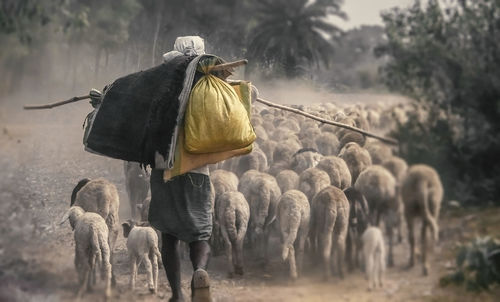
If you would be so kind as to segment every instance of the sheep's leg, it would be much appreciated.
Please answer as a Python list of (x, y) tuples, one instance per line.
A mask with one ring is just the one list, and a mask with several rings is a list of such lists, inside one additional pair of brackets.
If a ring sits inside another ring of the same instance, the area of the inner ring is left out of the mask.
[(80, 287), (77, 293), (77, 299), (79, 300), (83, 295), (88, 285), (88, 281), (90, 272), (90, 268), (88, 264), (86, 262), (82, 268), (82, 275), (81, 273), (82, 278), (82, 282)]
[(324, 279), (327, 280), (331, 277), (331, 258), (332, 244), (333, 228), (335, 224), (336, 217), (336, 213), (327, 213), (325, 218), (323, 231), (319, 235), (319, 241), (321, 256), (323, 261), (324, 269)]
[(426, 232), (428, 224), (425, 220), (422, 220), (421, 235), (421, 243), (422, 249), (421, 253), (422, 255), (423, 271), (423, 275), (426, 276), (428, 275), (428, 265), (429, 267), (427, 256), (427, 251), (428, 253), (427, 247), (427, 243)]
[(354, 249), (353, 230), (350, 228), (348, 228), (348, 235), (346, 239), (346, 256), (347, 264), (349, 272), (352, 272), (354, 268), (354, 262), (353, 257)]
[(391, 223), (388, 223), (386, 227), (386, 233), (387, 231), (389, 249), (388, 256), (388, 265), (389, 267), (393, 267), (394, 266), (393, 257), (393, 240), (394, 226), (392, 225), (392, 221)]
[(290, 245), (289, 249), (288, 258), (290, 274), (290, 276), (292, 279), (293, 280), (297, 279), (297, 268), (296, 263), (294, 246), (292, 245)]
[(114, 288), (116, 285), (115, 269), (114, 260), (114, 250), (118, 235), (120, 229), (116, 228), (109, 228), (109, 234), (108, 241), (110, 249), (110, 253), (111, 273), (111, 283)]
[(236, 260), (235, 273), (239, 275), (243, 275), (244, 274), (243, 263), (243, 239), (240, 239), (235, 243), (236, 247)]
[(227, 233), (227, 231), (225, 228), (221, 228), (221, 233), (224, 240), (224, 245), (226, 250), (226, 254), (228, 263), (229, 271), (229, 276), (232, 277), (234, 273), (234, 267), (233, 256), (233, 252), (232, 254), (233, 248), (231, 242)]
[(406, 216), (408, 231), (408, 236), (410, 247), (410, 255), (408, 267), (412, 267), (414, 266), (415, 258), (415, 245), (414, 226), (414, 218), (411, 213), (406, 215)]
[(154, 288), (153, 293), (155, 294), (157, 293), (158, 285), (158, 258), (154, 251), (150, 253), (150, 257), (152, 261), (153, 277), (153, 282)]
[(345, 249), (345, 236), (341, 236), (337, 235), (335, 237), (335, 246), (337, 263), (337, 267), (338, 273), (341, 279), (345, 278), (344, 277), (344, 270), (343, 265), (344, 267)]
[(141, 259), (143, 259), (140, 261), (143, 261), (146, 269), (147, 275), (148, 288), (150, 292), (154, 292), (154, 282), (153, 278), (152, 265), (150, 260), (148, 256), (146, 255), (142, 255)]
[(365, 248), (364, 252), (365, 266), (365, 270), (366, 278), (368, 281), (368, 290), (372, 290), (373, 286), (373, 281), (374, 261), (372, 255), (372, 251), (367, 248)]
[(378, 262), (378, 268), (377, 273), (378, 271), (378, 277), (379, 285), (382, 289), (384, 282), (384, 275), (385, 267), (384, 258), (383, 260), (384, 255), (380, 252), (379, 251)]
[(301, 234), (298, 239), (297, 254), (296, 258), (297, 260), (297, 273), (298, 275), (302, 274), (303, 268), (303, 262), (304, 254), (305, 244), (307, 237), (303, 234)]
[(131, 273), (130, 278), (130, 288), (132, 291), (135, 290), (135, 286), (137, 270), (137, 260), (135, 256), (130, 256)]

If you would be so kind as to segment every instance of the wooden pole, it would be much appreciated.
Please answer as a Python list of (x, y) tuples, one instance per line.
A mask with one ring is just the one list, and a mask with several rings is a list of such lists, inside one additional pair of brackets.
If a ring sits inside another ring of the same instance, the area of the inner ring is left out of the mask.
[(394, 145), (398, 145), (398, 141), (394, 139), (390, 138), (382, 137), (364, 130), (344, 124), (321, 118), (303, 111), (286, 106), (273, 103), (269, 101), (265, 100), (261, 98), (257, 98), (256, 101), (257, 101), (268, 106), (295, 113), (318, 121), (324, 123), (344, 128), (348, 129), (379, 140), (386, 143)]
[(87, 99), (91, 97), (90, 93), (89, 95), (74, 97), (70, 99), (63, 101), (55, 102), (47, 104), (41, 105), (24, 105), (23, 108), (27, 110), (36, 109), (48, 109), (70, 103), (75, 102), (82, 100)]
[(244, 59), (236, 61), (227, 63), (216, 65), (210, 68), (209, 71), (213, 71), (228, 70), (228, 69), (240, 66), (245, 65), (248, 63), (248, 60)]

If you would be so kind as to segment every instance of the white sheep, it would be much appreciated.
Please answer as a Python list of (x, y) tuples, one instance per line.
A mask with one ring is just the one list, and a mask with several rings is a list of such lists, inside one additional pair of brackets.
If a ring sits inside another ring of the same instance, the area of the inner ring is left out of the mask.
[(410, 247), (410, 255), (409, 266), (414, 266), (415, 250), (414, 221), (417, 217), (422, 219), (422, 231), (421, 235), (422, 249), (423, 274), (428, 275), (429, 265), (427, 257), (427, 248), (426, 229), (430, 228), (432, 234), (432, 238), (437, 242), (439, 238), (439, 228), (437, 220), (439, 216), (440, 208), (443, 196), (443, 189), (441, 181), (437, 172), (432, 167), (421, 164), (411, 166), (403, 182), (402, 189), (402, 196), (405, 207), (405, 215), (408, 228), (408, 232)]
[[(113, 253), (117, 239), (120, 227), (119, 224), (119, 198), (118, 191), (115, 185), (103, 178), (92, 179), (82, 179), (75, 187), (72, 193), (71, 206), (75, 205), (80, 207), (85, 211), (99, 214), (105, 221), (109, 231), (108, 241), (111, 252), (111, 263), (113, 263)], [(115, 272), (113, 267), (112, 274), (112, 285), (116, 284)]]
[(122, 224), (124, 237), (127, 238), (127, 247), (131, 270), (130, 283), (130, 289), (135, 291), (135, 287), (137, 272), (137, 267), (143, 262), (146, 268), (148, 287), (151, 293), (156, 293), (158, 286), (158, 262), (161, 257), (158, 247), (158, 237), (156, 232), (151, 226), (136, 226), (134, 222), (130, 220)]
[(110, 248), (108, 242), (108, 228), (105, 221), (100, 215), (90, 212), (85, 212), (80, 206), (72, 206), (65, 214), (62, 219), (60, 225), (69, 219), (71, 227), (74, 231), (75, 249), (75, 267), (77, 271), (80, 285), (77, 295), (79, 299), (86, 289), (90, 290), (92, 286), (92, 281), (98, 264), (101, 268), (101, 272), (105, 285), (105, 297), (107, 301), (111, 296), (111, 273), (112, 269), (110, 261)]
[(316, 195), (312, 201), (311, 206), (311, 224), (310, 239), (313, 252), (313, 256), (322, 259), (325, 279), (329, 279), (331, 275), (331, 263), (330, 263), (332, 248), (336, 250), (337, 263), (336, 263), (339, 275), (343, 279), (343, 266), (345, 254), (345, 246), (348, 227), (349, 211), (349, 203), (343, 191), (333, 186), (329, 185), (318, 193)]
[(220, 228), (221, 233), (224, 240), (230, 269), (230, 277), (234, 274), (243, 275), (244, 271), (243, 266), (243, 244), (247, 229), (250, 216), (250, 209), (247, 201), (242, 193), (234, 191), (222, 193), (218, 199), (218, 209), (217, 209)]
[(371, 290), (377, 286), (382, 287), (384, 282), (385, 262), (385, 248), (383, 236), (382, 231), (378, 227), (370, 226), (365, 231), (362, 236), (363, 247), (363, 251), (365, 266), (365, 270), (368, 281), (368, 289)]
[[(278, 218), (282, 247), (282, 260), (284, 261), (289, 260), (290, 277), (295, 280), (302, 271), (302, 266), (304, 250), (304, 246), (309, 232), (310, 212), (310, 206), (306, 196), (301, 192), (297, 190), (289, 190), (282, 195), (279, 200), (278, 211)], [(296, 252), (294, 244), (297, 248)]]

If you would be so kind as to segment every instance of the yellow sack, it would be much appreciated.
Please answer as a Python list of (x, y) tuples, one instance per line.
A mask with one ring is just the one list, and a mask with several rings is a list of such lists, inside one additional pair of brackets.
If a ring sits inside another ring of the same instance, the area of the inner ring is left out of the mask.
[[(180, 175), (208, 164), (214, 164), (232, 157), (247, 154), (252, 151), (252, 144), (248, 145), (243, 148), (219, 152), (209, 153), (202, 153), (198, 154), (188, 153), (185, 148), (184, 135), (184, 130), (182, 126), (178, 135), (177, 147), (176, 145), (174, 163), (174, 167), (169, 170), (165, 169), (163, 177), (165, 182), (173, 177)], [(249, 117), (250, 117), (251, 107), (251, 86), (250, 82), (240, 81), (231, 83), (232, 86), (242, 102)]]
[(185, 147), (188, 152), (195, 153), (200, 153), (219, 152), (243, 148), (251, 144), (256, 139), (256, 135), (251, 124), (247, 111), (232, 86), (219, 78), (209, 73), (210, 67), (215, 65), (215, 59), (205, 59), (199, 63), (199, 70), (205, 74), (197, 83), (192, 90), (190, 95), (189, 102), (186, 109), (184, 126), (185, 136)]

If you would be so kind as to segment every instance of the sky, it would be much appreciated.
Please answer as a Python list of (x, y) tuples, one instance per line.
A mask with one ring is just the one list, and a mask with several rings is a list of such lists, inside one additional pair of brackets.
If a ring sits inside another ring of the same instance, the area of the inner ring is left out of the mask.
[(363, 25), (383, 25), (382, 20), (380, 16), (380, 12), (387, 9), (397, 6), (402, 7), (407, 7), (412, 4), (415, 0), (344, 0), (343, 11), (348, 15), (349, 19), (347, 22), (343, 21), (334, 21), (337, 25), (344, 29), (349, 29)]

